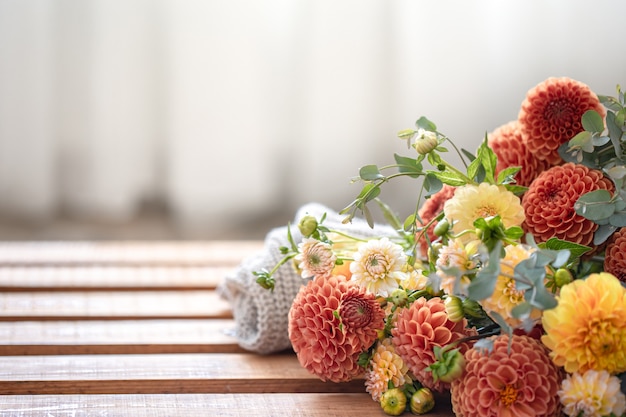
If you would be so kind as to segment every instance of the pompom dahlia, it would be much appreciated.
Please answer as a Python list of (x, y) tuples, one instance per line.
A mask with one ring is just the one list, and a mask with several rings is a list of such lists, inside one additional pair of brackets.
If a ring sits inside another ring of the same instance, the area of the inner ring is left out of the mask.
[(585, 279), (577, 279), (562, 287), (559, 294), (557, 307), (543, 312), (542, 323), (546, 334), (540, 339), (550, 351), (550, 355), (555, 364), (563, 367), (569, 373), (577, 372), (582, 373), (590, 369), (607, 371), (613, 374), (626, 371), (626, 290), (617, 278), (607, 272), (592, 274)]
[(372, 397), (374, 401), (379, 402), (382, 394), (388, 389), (390, 381), (394, 387), (402, 387), (403, 385), (412, 383), (408, 367), (396, 352), (390, 338), (386, 338), (377, 343), (372, 355), (370, 363), (370, 367), (365, 376), (365, 382), (366, 390)]
[(403, 271), (406, 262), (406, 256), (402, 247), (390, 241), (386, 236), (378, 240), (373, 239), (359, 245), (358, 251), (354, 255), (354, 260), (350, 265), (350, 270), (352, 274), (351, 280), (355, 282), (360, 286), (377, 295), (386, 296), (399, 287), (399, 282), (406, 277)]
[(301, 365), (324, 381), (342, 382), (350, 380), (365, 370), (357, 364), (359, 355), (376, 341), (378, 331), (384, 327), (384, 313), (374, 295), (355, 285), (342, 276), (331, 276), (329, 277), (316, 277), (300, 290), (289, 311), (289, 337)]
[(513, 167), (522, 167), (514, 177), (518, 185), (527, 186), (542, 172), (552, 166), (548, 161), (539, 159), (532, 154), (528, 148), (526, 143), (522, 139), (518, 121), (512, 121), (499, 127), (488, 135), (488, 144), (497, 156), (497, 161), (496, 172), (498, 173), (506, 168)]
[(604, 268), (605, 272), (611, 273), (621, 281), (626, 283), (626, 228), (622, 228), (614, 233), (611, 237), (606, 247), (605, 253)]
[[(456, 188), (450, 185), (444, 184), (441, 190), (433, 194), (430, 198), (426, 199), (419, 209), (418, 214), (422, 222), (418, 221), (418, 226), (424, 226), (427, 224), (441, 213), (445, 202), (453, 196)], [(418, 231), (418, 236), (422, 235), (419, 241), (420, 249), (423, 257), (427, 255), (429, 243), (428, 240), (431, 242), (437, 239), (437, 237), (434, 233), (434, 229), (437, 223), (433, 223), (426, 231), (429, 240)]]
[[(444, 301), (437, 296), (428, 300), (424, 298), (419, 298), (408, 307), (397, 311), (395, 326), (392, 330), (392, 340), (398, 354), (408, 366), (414, 377), (418, 379), (424, 386), (441, 392), (449, 388), (450, 384), (440, 381), (434, 382), (432, 374), (427, 368), (436, 361), (433, 349), (437, 346), (441, 347), (459, 340), (471, 334), (476, 334), (466, 328), (467, 324), (466, 318), (455, 323), (448, 317)], [(470, 343), (463, 342), (457, 346), (462, 353), (469, 349)]]
[(527, 94), (522, 104), (518, 119), (521, 136), (531, 153), (541, 160), (547, 160), (552, 166), (563, 162), (558, 153), (559, 146), (573, 138), (577, 134), (583, 130), (581, 119), (583, 114), (588, 110), (595, 110), (604, 118), (606, 112), (595, 93), (584, 83), (565, 77), (557, 78), (553, 77), (547, 79), (534, 87)]
[(586, 166), (572, 163), (567, 163), (560, 166), (555, 166), (543, 172), (534, 180), (522, 198), (522, 204), (526, 215), (526, 219), (523, 226), (526, 231), (532, 233), (538, 242), (544, 242), (554, 237), (589, 246), (593, 240), (593, 236), (599, 225), (575, 213), (574, 205), (579, 197), (588, 192), (600, 189), (608, 190), (612, 192), (614, 188), (613, 183), (601, 171), (590, 169)]
[[(452, 224), (452, 231), (457, 234), (469, 229), (474, 230), (473, 224), (476, 219), (499, 215), (505, 227), (520, 226), (524, 220), (524, 211), (517, 196), (504, 187), (481, 182), (479, 185), (466, 185), (457, 188), (453, 197), (444, 203), (444, 210), (445, 216)], [(467, 242), (477, 237), (469, 233), (460, 237), (463, 242)]]
[(562, 387), (558, 393), (566, 415), (573, 417), (602, 417), (611, 415), (618, 416), (622, 416), (626, 410), (626, 396), (620, 390), (620, 380), (615, 376), (610, 375), (607, 371), (599, 371), (589, 370), (583, 374), (576, 373), (569, 375), (562, 383)]
[(465, 353), (466, 365), (463, 375), (451, 382), (451, 397), (454, 414), (460, 417), (527, 417), (556, 416), (560, 415), (560, 405), (557, 395), (562, 376), (558, 368), (551, 361), (544, 347), (536, 340), (526, 336), (512, 335), (509, 352), (509, 339), (506, 334), (495, 338), (492, 352), (487, 353), (483, 350), (471, 349)]

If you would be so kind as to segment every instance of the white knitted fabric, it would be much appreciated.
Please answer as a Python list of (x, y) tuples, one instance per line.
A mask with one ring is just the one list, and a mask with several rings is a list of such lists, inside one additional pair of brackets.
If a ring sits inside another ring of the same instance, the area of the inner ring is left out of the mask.
[[(299, 290), (307, 281), (297, 274), (290, 262), (282, 265), (274, 275), (275, 287), (273, 291), (266, 290), (256, 283), (256, 276), (252, 273), (262, 269), (271, 270), (283, 257), (279, 250), (280, 246), (288, 246), (286, 226), (271, 230), (266, 236), (263, 250), (245, 259), (232, 274), (226, 276), (217, 289), (220, 296), (231, 304), (236, 325), (233, 333), (242, 348), (256, 353), (267, 354), (284, 350), (291, 347), (288, 335), (288, 315), (291, 305)], [(327, 216), (323, 224), (330, 229), (348, 232), (352, 235), (361, 237), (380, 236), (391, 236), (397, 233), (390, 227), (376, 224), (373, 230), (364, 220), (354, 219), (350, 224), (342, 224), (343, 216), (324, 206), (313, 202), (303, 206), (298, 210), (291, 228), (292, 236), (297, 245), (303, 238), (296, 226), (304, 215), (311, 215), (318, 219), (326, 212)]]

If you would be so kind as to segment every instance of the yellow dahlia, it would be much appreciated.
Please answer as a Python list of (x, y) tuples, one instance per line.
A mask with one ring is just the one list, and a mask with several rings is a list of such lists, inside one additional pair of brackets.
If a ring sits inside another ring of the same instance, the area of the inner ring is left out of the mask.
[(365, 375), (365, 382), (366, 390), (372, 397), (374, 401), (379, 402), (382, 394), (388, 389), (390, 381), (394, 387), (402, 387), (403, 385), (412, 383), (408, 367), (396, 352), (390, 338), (386, 338), (377, 343), (372, 355), (370, 362), (370, 367)]
[[(497, 279), (493, 294), (489, 297), (481, 302), (484, 309), (489, 312), (496, 312), (502, 316), (512, 327), (516, 327), (521, 324), (520, 320), (513, 317), (511, 313), (512, 309), (524, 301), (524, 291), (516, 289), (516, 283), (513, 277), (515, 267), (522, 261), (528, 258), (533, 251), (530, 247), (523, 245), (509, 245), (505, 247), (505, 256), (500, 263), (500, 269), (501, 273)], [(533, 308), (530, 319), (539, 319), (541, 316), (541, 311)]]
[(399, 282), (405, 277), (403, 270), (407, 259), (402, 247), (390, 241), (387, 237), (379, 239), (373, 239), (359, 245), (359, 249), (354, 255), (354, 260), (350, 265), (350, 270), (352, 274), (351, 279), (360, 286), (377, 295), (388, 296), (391, 292), (399, 287)]
[[(476, 219), (499, 215), (505, 227), (520, 226), (526, 217), (519, 198), (502, 186), (498, 186), (486, 183), (481, 183), (477, 185), (467, 185), (457, 188), (454, 196), (445, 202), (444, 207), (445, 217), (453, 224), (452, 229), (455, 234), (468, 230), (474, 230), (473, 224)], [(465, 242), (475, 239), (475, 235), (471, 234), (460, 237)]]
[(610, 415), (621, 416), (626, 412), (626, 396), (620, 391), (620, 380), (615, 376), (610, 375), (607, 371), (599, 371), (589, 370), (582, 374), (576, 373), (569, 375), (562, 383), (561, 388), (558, 392), (559, 397), (562, 404), (564, 413), (573, 417), (602, 417)]
[(607, 371), (612, 374), (620, 373), (626, 371), (626, 290), (615, 276), (605, 272), (591, 275), (585, 279), (575, 280), (561, 288), (557, 307), (543, 312), (542, 323), (546, 334), (540, 339), (551, 350), (550, 355), (554, 362), (570, 373), (578, 372), (583, 373), (590, 369)]

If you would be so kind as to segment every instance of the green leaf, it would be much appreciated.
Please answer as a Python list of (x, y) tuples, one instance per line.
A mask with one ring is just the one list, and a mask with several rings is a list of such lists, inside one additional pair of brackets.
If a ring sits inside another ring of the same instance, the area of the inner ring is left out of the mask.
[(508, 167), (504, 169), (498, 173), (497, 182), (497, 184), (503, 184), (506, 182), (510, 182), (510, 180), (514, 178), (514, 177), (521, 169), (521, 167), (517, 166), (511, 166), (513, 167)]
[(403, 225), (403, 229), (406, 231), (409, 231), (415, 226), (416, 222), (416, 215), (413, 213), (406, 218)]
[(606, 108), (616, 112), (622, 109), (622, 105), (619, 102), (615, 97), (601, 95), (597, 95), (600, 101)]
[(556, 251), (565, 250), (569, 251), (570, 255), (570, 259), (574, 259), (578, 258), (591, 249), (591, 247), (574, 243), (569, 241), (563, 240), (553, 237), (548, 240), (547, 242), (539, 244), (540, 247), (547, 249)]
[(568, 144), (570, 148), (579, 148), (588, 153), (593, 152), (594, 148), (592, 137), (592, 133), (587, 131), (582, 131), (577, 134), (570, 140)]
[(522, 302), (514, 307), (511, 311), (511, 315), (516, 318), (521, 319), (529, 316), (532, 310), (532, 306), (530, 303), (526, 302)]
[(593, 110), (587, 110), (582, 117), (582, 124), (584, 129), (589, 132), (595, 133), (599, 133), (603, 132), (604, 128), (604, 123), (602, 117), (597, 111)]
[[(377, 197), (381, 193), (380, 188), (377, 184), (371, 183), (367, 183), (363, 188), (361, 192), (357, 198), (366, 202), (370, 201)], [(358, 207), (362, 209), (361, 204), (357, 204)]]
[(360, 178), (365, 181), (373, 181), (384, 178), (384, 177), (379, 171), (378, 167), (375, 165), (367, 165), (360, 168), (359, 173)]
[(416, 122), (416, 126), (427, 131), (436, 132), (437, 128), (435, 124), (424, 116), (421, 116)]
[(431, 195), (439, 191), (443, 188), (443, 183), (436, 176), (431, 173), (428, 173), (424, 178), (423, 185), (427, 192), (427, 195)]
[(521, 238), (524, 234), (524, 232), (522, 228), (518, 226), (513, 226), (505, 230), (505, 236), (509, 239), (513, 240), (517, 240)]
[(394, 158), (398, 167), (399, 172), (413, 174), (409, 176), (416, 178), (420, 175), (423, 175), (423, 170), (422, 172), (423, 167), (421, 163), (416, 159), (408, 157), (401, 156), (397, 154), (394, 154)]
[(610, 138), (614, 148), (615, 155), (621, 155), (621, 143), (623, 132), (621, 126), (616, 122), (616, 118), (614, 113), (608, 112), (606, 118), (606, 123)]
[(592, 191), (581, 196), (574, 205), (576, 213), (590, 220), (598, 220), (610, 217), (615, 212), (615, 206), (611, 201), (612, 196), (610, 192), (603, 189)]
[(592, 138), (592, 142), (593, 146), (598, 147), (602, 146), (606, 144), (610, 141), (610, 137), (608, 136), (595, 136), (595, 134)]
[(435, 177), (443, 183), (453, 186), (461, 186), (466, 184), (466, 180), (459, 175), (455, 173), (447, 171), (439, 172), (441, 171), (429, 171), (429, 175), (431, 175)]

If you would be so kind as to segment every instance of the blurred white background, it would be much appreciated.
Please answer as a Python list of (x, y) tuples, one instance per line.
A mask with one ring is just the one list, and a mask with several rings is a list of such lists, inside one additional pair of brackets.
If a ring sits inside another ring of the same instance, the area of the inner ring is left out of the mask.
[[(613, 95), (617, 83), (626, 84), (625, 2), (604, 0), (437, 1), (351, 0), (0, 0), (0, 213), (12, 227), (0, 230), (0, 238), (20, 237), (16, 230), (41, 231), (40, 238), (78, 238), (71, 225), (94, 222), (111, 231), (157, 212), (155, 223), (146, 222), (146, 229), (127, 229), (127, 237), (227, 238), (232, 236), (258, 238), (273, 226), (287, 222), (300, 204), (318, 201), (338, 210), (349, 204), (361, 187), (349, 182), (363, 164), (392, 162), (393, 152), (408, 153), (395, 132), (410, 127), (419, 116), (426, 115), (461, 146), (473, 151), (487, 131), (516, 118), (526, 91), (549, 76), (568, 76), (586, 83), (597, 93)], [(404, 216), (414, 209), (413, 183), (400, 182), (381, 195)], [(86, 237), (116, 237), (102, 231)], [(61, 221), (69, 229), (49, 229)]]

